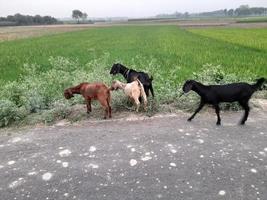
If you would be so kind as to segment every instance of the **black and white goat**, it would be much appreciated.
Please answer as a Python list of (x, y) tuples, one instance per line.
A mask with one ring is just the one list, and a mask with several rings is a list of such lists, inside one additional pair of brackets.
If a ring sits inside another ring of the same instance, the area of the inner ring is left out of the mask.
[(258, 90), (263, 84), (267, 80), (264, 78), (259, 78), (255, 84), (251, 85), (247, 83), (235, 83), (223, 85), (204, 85), (194, 80), (187, 80), (183, 86), (183, 93), (187, 93), (191, 90), (195, 91), (201, 98), (199, 106), (194, 113), (187, 121), (191, 121), (195, 116), (203, 107), (206, 104), (212, 104), (215, 109), (217, 116), (217, 125), (221, 125), (220, 110), (219, 103), (224, 102), (233, 102), (237, 101), (245, 109), (245, 113), (240, 123), (242, 125), (244, 125), (248, 117), (250, 109), (248, 103), (250, 99), (254, 92)]
[(149, 90), (154, 98), (154, 92), (152, 84), (153, 77), (151, 76), (150, 78), (149, 75), (147, 73), (133, 70), (134, 69), (129, 69), (125, 66), (119, 63), (116, 63), (115, 65), (114, 63), (110, 71), (110, 74), (115, 75), (119, 73), (123, 75), (127, 82), (128, 83), (130, 83), (136, 80), (137, 78), (142, 83), (147, 97), (149, 96)]

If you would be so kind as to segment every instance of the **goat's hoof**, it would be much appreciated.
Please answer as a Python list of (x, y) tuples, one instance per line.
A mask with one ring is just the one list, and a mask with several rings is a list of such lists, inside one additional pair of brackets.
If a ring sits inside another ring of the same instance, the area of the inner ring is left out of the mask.
[(245, 125), (245, 122), (241, 122), (240, 125), (243, 125), (241, 126)]
[(217, 122), (216, 125), (219, 126), (222, 124)]
[(190, 118), (186, 120), (189, 122), (191, 122), (193, 120)]

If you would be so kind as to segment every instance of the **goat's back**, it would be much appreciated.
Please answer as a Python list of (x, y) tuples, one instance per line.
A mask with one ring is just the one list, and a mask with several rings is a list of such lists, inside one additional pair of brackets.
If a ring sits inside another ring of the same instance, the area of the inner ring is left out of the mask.
[(136, 94), (139, 98), (140, 94), (140, 89), (139, 84), (137, 80), (134, 81), (130, 83), (127, 83), (124, 89), (125, 94), (131, 97), (136, 96)]
[(81, 93), (85, 96), (92, 98), (97, 98), (99, 94), (100, 95), (107, 95), (109, 93), (109, 89), (105, 84), (101, 83), (97, 83), (99, 82), (95, 83), (84, 83), (81, 89)]
[(146, 86), (148, 86), (152, 83), (151, 82), (150, 78), (148, 74), (144, 72), (131, 71), (131, 75), (127, 81), (130, 82), (134, 81), (137, 77), (141, 83)]
[(232, 102), (236, 101), (249, 99), (254, 92), (255, 91), (251, 85), (247, 83), (231, 83), (233, 84), (219, 85), (211, 85), (209, 86), (211, 93), (216, 94), (216, 99), (223, 102)]

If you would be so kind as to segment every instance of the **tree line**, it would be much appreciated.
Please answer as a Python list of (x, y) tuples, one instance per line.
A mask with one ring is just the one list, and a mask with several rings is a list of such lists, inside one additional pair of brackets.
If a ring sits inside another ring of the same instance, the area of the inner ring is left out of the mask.
[(33, 16), (27, 15), (23, 15), (18, 13), (18, 14), (13, 15), (9, 15), (6, 17), (0, 17), (0, 26), (11, 25), (17, 26), (22, 25), (40, 25), (57, 24), (61, 23), (63, 22), (59, 22), (56, 18), (49, 16), (43, 16), (37, 15)]
[(201, 16), (228, 16), (232, 17), (237, 16), (266, 16), (267, 14), (267, 8), (261, 7), (251, 7), (251, 8), (247, 5), (242, 5), (238, 8), (234, 9), (228, 9), (230, 10), (224, 9), (220, 10), (211, 12), (206, 12), (198, 14)]
[(172, 14), (162, 14), (155, 16), (158, 18), (178, 18), (197, 17), (233, 17), (252, 16), (267, 16), (267, 8), (261, 7), (250, 7), (247, 5), (241, 5), (241, 6), (235, 9), (223, 9), (209, 12), (195, 13), (190, 13), (186, 12), (184, 13), (176, 12)]

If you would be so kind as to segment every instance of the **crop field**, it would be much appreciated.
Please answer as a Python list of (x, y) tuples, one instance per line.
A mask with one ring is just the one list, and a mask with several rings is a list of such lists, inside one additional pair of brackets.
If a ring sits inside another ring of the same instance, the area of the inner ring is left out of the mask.
[(247, 18), (240, 19), (236, 22), (241, 23), (254, 23), (267, 22), (267, 17), (251, 17)]
[[(251, 81), (258, 77), (267, 77), (267, 29), (260, 28), (254, 29), (223, 28), (183, 29), (173, 25), (151, 26), (133, 26), (95, 27), (84, 30), (9, 41), (0, 42), (0, 80), (2, 92), (0, 98), (5, 100), (4, 105), (11, 107), (4, 112), (11, 113), (10, 109), (15, 113), (12, 119), (21, 117), (17, 112), (23, 107), (23, 117), (27, 113), (38, 112), (55, 108), (54, 103), (62, 100), (62, 90), (66, 87), (84, 81), (102, 81), (109, 85), (113, 78), (121, 78), (120, 76), (112, 77), (108, 73), (113, 63), (119, 62), (131, 68), (147, 72), (154, 77), (153, 83), (158, 103), (172, 103), (179, 93), (179, 89), (184, 80), (192, 78), (198, 78), (202, 80), (208, 80), (212, 83), (221, 81)], [(10, 108), (16, 106), (15, 111)], [(210, 78), (204, 76), (215, 76)]]
[(146, 69), (145, 66), (139, 63), (132, 63), (133, 58), (140, 56), (149, 59), (157, 59), (158, 67), (162, 73), (179, 69), (179, 73), (175, 74), (172, 79), (179, 81), (186, 79), (191, 72), (200, 70), (203, 65), (207, 63), (217, 65), (221, 65), (230, 73), (238, 72), (240, 76), (267, 74), (266, 64), (267, 36), (267, 29), (208, 29), (182, 30), (174, 26), (142, 26), (138, 27), (123, 27), (93, 28), (88, 30), (47, 36), (0, 43), (0, 78), (3, 80), (15, 80), (21, 72), (24, 63), (30, 64), (35, 63), (41, 66), (43, 70), (49, 69), (49, 57), (61, 56), (72, 59), (77, 59), (81, 64), (85, 64), (95, 58), (100, 58), (105, 52), (110, 54), (108, 65), (102, 67), (109, 67), (113, 62), (118, 61), (130, 66), (134, 65), (138, 68)]
[(243, 29), (231, 28), (225, 29), (219, 28), (215, 29), (213, 28), (211, 29), (193, 29), (189, 30), (190, 32), (206, 37), (212, 38), (216, 40), (224, 41), (226, 43), (230, 43), (248, 48), (252, 50), (259, 51), (263, 51), (267, 52), (267, 29)]

